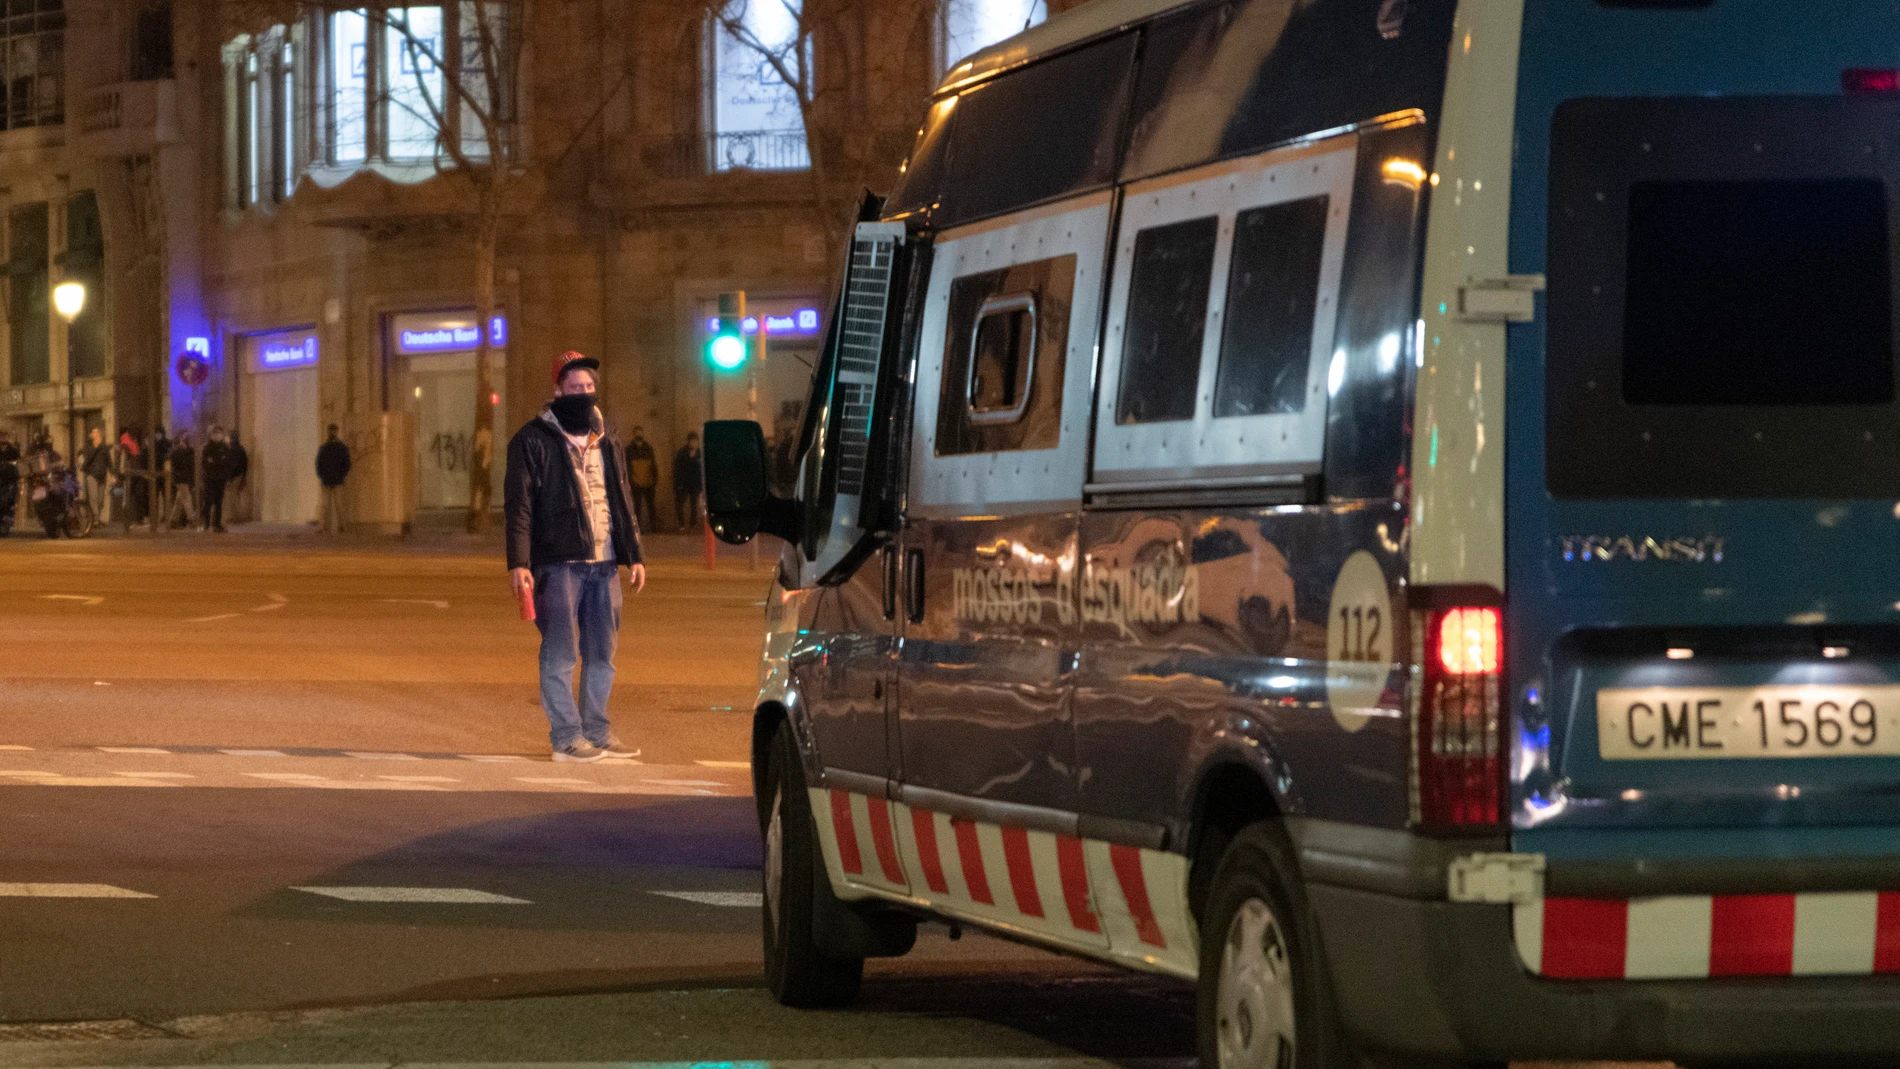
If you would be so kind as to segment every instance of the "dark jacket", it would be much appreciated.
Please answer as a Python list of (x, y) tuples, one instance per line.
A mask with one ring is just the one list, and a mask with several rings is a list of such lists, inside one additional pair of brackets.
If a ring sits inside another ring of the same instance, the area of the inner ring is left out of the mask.
[(703, 492), (703, 462), (702, 455), (682, 447), (675, 455), (673, 467), (673, 487), (676, 495), (697, 494)]
[(89, 444), (85, 446), (82, 453), (81, 470), (84, 475), (93, 479), (103, 481), (112, 473), (111, 446), (102, 443), (96, 446)]
[[(565, 437), (550, 418), (536, 417), (517, 431), (509, 441), (504, 492), (507, 566), (511, 569), (587, 560), (593, 553), (592, 521), (585, 510)], [(599, 444), (608, 499), (614, 560), (626, 567), (643, 561), (641, 543), (624, 464), (624, 452), (613, 435), (604, 431)]]
[(229, 480), (233, 475), (233, 457), (231, 448), (227, 443), (214, 440), (204, 446), (200, 460), (204, 478), (207, 484), (221, 484)]
[(175, 486), (192, 486), (195, 482), (196, 459), (190, 444), (180, 443), (172, 447), (169, 458), (172, 481)]
[(337, 487), (342, 486), (351, 468), (351, 461), (349, 449), (340, 439), (332, 439), (324, 442), (318, 450), (316, 460), (316, 471), (323, 487)]

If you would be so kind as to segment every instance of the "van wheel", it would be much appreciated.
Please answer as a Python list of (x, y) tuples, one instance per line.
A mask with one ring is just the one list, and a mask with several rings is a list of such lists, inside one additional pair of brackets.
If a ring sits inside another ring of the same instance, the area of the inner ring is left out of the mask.
[(835, 1007), (850, 1004), (859, 994), (864, 963), (862, 958), (836, 959), (818, 950), (813, 937), (816, 881), (829, 879), (823, 869), (801, 763), (789, 726), (781, 723), (770, 745), (766, 781), (769, 803), (764, 822), (763, 917), (765, 971), (768, 985), (779, 1003), (804, 1008)]
[(1228, 847), (1215, 874), (1204, 922), (1197, 999), (1197, 1030), (1201, 1065), (1206, 1069), (1330, 1069), (1346, 1055), (1318, 956), (1312, 925), (1295, 881), (1291, 849), (1277, 826), (1262, 821), (1243, 829)]

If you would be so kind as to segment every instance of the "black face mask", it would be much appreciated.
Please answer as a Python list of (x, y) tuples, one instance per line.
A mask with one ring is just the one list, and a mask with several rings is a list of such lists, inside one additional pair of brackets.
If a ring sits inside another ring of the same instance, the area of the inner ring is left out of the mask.
[(592, 394), (568, 394), (555, 397), (550, 404), (550, 408), (560, 426), (569, 434), (582, 434), (592, 430), (596, 396)]

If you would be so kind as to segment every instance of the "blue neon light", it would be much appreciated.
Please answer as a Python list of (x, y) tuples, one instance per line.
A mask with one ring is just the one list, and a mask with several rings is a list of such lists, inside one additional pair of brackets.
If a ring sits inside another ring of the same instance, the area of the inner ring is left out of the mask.
[[(475, 348), (479, 340), (478, 330), (474, 325), (446, 324), (438, 327), (416, 330), (402, 330), (398, 332), (397, 347), (400, 353), (410, 354), (461, 351)], [(505, 346), (508, 332), (505, 317), (497, 316), (490, 320), (490, 345), (498, 347)]]
[[(742, 330), (746, 335), (755, 334), (761, 329), (761, 319), (768, 335), (795, 335), (806, 336), (818, 333), (820, 326), (820, 316), (818, 310), (811, 308), (802, 308), (785, 315), (766, 314), (762, 317), (748, 316), (742, 322)], [(707, 333), (716, 333), (719, 328), (719, 320), (717, 316), (706, 319)]]

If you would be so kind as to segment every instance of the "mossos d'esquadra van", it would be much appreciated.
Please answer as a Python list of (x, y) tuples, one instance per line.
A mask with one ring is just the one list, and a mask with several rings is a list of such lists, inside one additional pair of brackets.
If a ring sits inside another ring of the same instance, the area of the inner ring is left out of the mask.
[(796, 485), (770, 493), (756, 424), (706, 425), (710, 515), (729, 542), (769, 532), (787, 543), (769, 603), (752, 761), (764, 846), (766, 971), (782, 1002), (824, 1006), (854, 997), (865, 957), (904, 953), (920, 920), (945, 921), (1197, 983), (1199, 1044), (1207, 1065), (1307, 1069), (1370, 1062), (1495, 1065), (1513, 1058), (1674, 1058), (1691, 1065), (1896, 1063), (1900, 1046), (1900, 416), (1895, 403), (1894, 227), (1900, 222), (1900, 10), (1889, 0), (1095, 0), (961, 62), (935, 94), (896, 189), (863, 205), (808, 405)]

